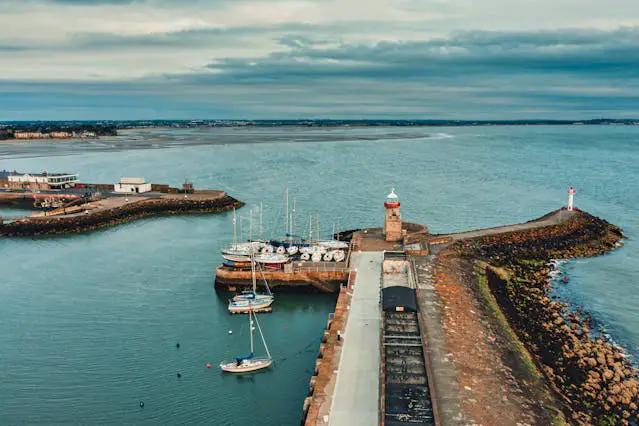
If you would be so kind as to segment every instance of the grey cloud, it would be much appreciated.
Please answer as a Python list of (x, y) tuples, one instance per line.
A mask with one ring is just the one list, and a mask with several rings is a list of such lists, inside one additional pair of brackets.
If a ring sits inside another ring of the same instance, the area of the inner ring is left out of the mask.
[(417, 79), (442, 78), (456, 79), (468, 75), (505, 75), (538, 73), (547, 74), (564, 74), (621, 78), (639, 78), (639, 28), (626, 28), (608, 32), (588, 32), (584, 30), (520, 33), (478, 32), (461, 33), (450, 38), (425, 41), (393, 42), (380, 42), (374, 45), (342, 44), (336, 47), (317, 47), (312, 40), (292, 35), (282, 38), (279, 43), (293, 48), (285, 52), (276, 52), (264, 57), (218, 60), (207, 67), (220, 73), (211, 78), (224, 81), (243, 80), (273, 80), (338, 78), (355, 79), (367, 78), (384, 80), (399, 78)]
[(293, 118), (311, 115), (327, 117), (414, 118), (512, 118), (551, 117), (580, 118), (604, 115), (621, 116), (635, 113), (639, 102), (639, 40), (637, 28), (624, 28), (614, 31), (561, 30), (546, 32), (466, 32), (427, 41), (381, 42), (371, 45), (337, 42), (295, 31), (276, 39), (286, 50), (259, 57), (221, 59), (211, 63), (208, 68), (195, 73), (144, 78), (121, 82), (0, 83), (0, 104), (24, 103), (50, 105), (60, 96), (79, 102), (85, 97), (113, 113), (120, 97), (123, 110), (153, 112), (149, 108), (157, 108), (163, 111), (183, 111), (184, 116), (227, 118), (240, 115), (256, 118)]
[(107, 4), (130, 4), (136, 2), (142, 2), (139, 0), (51, 0), (51, 2), (60, 4), (77, 5), (95, 5), (95, 6)]

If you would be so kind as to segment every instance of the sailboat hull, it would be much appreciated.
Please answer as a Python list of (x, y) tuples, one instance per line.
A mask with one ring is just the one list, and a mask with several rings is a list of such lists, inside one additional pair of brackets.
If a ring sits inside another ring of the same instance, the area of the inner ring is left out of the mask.
[(250, 301), (259, 303), (259, 302), (268, 300), (272, 301), (274, 300), (274, 296), (270, 295), (258, 294), (249, 293), (251, 294), (238, 294), (234, 295), (233, 300), (233, 301), (237, 302), (238, 301)]
[(236, 362), (220, 363), (220, 367), (223, 371), (231, 373), (247, 373), (256, 371), (267, 368), (272, 365), (272, 359), (268, 358), (254, 358), (247, 360), (243, 360), (239, 366)]
[(268, 311), (270, 312), (271, 308), (270, 307), (273, 302), (273, 299), (265, 299), (261, 300), (252, 300), (254, 301), (240, 300), (236, 301), (232, 300), (229, 302), (228, 311), (233, 314), (238, 313), (250, 313), (251, 311), (255, 312)]
[(239, 255), (223, 254), (222, 255), (222, 256), (225, 260), (233, 262), (244, 263), (249, 263), (250, 261), (250, 256)]

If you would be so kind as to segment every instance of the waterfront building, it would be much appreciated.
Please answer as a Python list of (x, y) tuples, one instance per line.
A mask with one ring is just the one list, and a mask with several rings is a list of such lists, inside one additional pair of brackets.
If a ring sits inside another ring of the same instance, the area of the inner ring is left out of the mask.
[(47, 137), (49, 135), (46, 135), (40, 132), (15, 132), (14, 135), (15, 139), (42, 139)]
[(58, 131), (56, 132), (51, 132), (50, 135), (51, 138), (61, 139), (64, 138), (69, 138), (73, 135), (72, 134), (68, 132)]
[(114, 186), (114, 192), (119, 193), (125, 193), (129, 194), (134, 193), (143, 193), (152, 191), (151, 183), (147, 183), (144, 178), (121, 177), (120, 183), (116, 183)]
[(8, 176), (8, 187), (11, 189), (32, 190), (53, 190), (74, 187), (76, 182), (78, 181), (78, 174), (58, 173), (50, 174), (46, 172), (43, 172), (39, 174), (34, 174), (30, 173), (22, 174), (15, 173)]
[(394, 192), (394, 187), (389, 195), (388, 195), (384, 204), (386, 211), (384, 225), (385, 241), (398, 241), (402, 236), (402, 223), (400, 211), (400, 203), (397, 196)]

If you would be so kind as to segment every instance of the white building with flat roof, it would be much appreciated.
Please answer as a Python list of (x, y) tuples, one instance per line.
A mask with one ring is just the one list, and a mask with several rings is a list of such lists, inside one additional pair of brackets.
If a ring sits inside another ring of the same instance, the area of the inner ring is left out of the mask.
[(69, 188), (75, 186), (78, 180), (78, 174), (57, 173), (51, 174), (45, 172), (38, 174), (12, 174), (8, 176), (8, 182), (9, 188), (18, 189), (38, 189), (43, 190)]
[(133, 194), (140, 193), (151, 192), (151, 183), (147, 183), (144, 178), (121, 177), (120, 182), (114, 185), (114, 192), (119, 193)]

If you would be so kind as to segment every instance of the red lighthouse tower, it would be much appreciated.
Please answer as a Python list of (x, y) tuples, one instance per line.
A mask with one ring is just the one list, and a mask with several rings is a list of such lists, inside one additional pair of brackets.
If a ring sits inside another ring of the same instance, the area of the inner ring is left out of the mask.
[(400, 211), (400, 203), (398, 197), (394, 192), (394, 187), (386, 198), (384, 204), (386, 211), (385, 216), (384, 227), (385, 241), (398, 241), (402, 236), (402, 223)]

